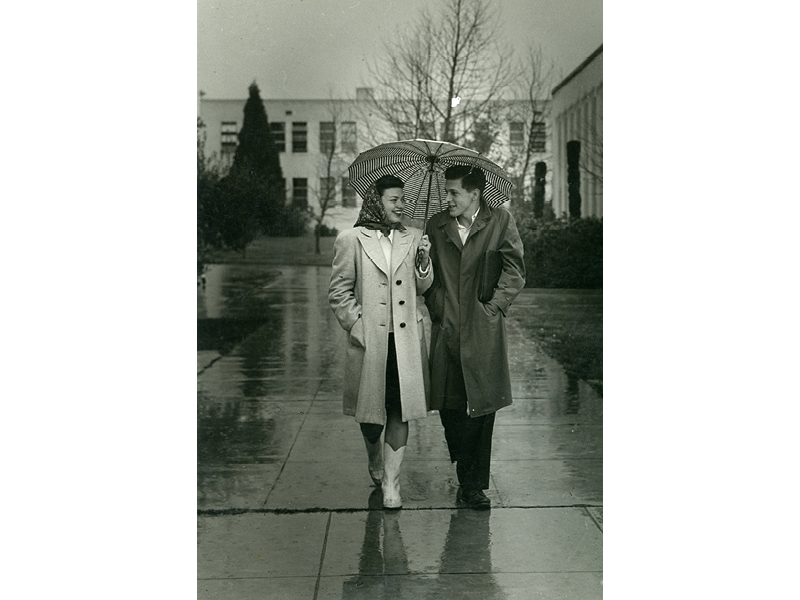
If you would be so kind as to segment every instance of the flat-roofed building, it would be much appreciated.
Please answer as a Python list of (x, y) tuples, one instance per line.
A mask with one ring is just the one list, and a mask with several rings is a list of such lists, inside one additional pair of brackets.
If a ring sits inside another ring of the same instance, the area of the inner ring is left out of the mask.
[(578, 159), (580, 177), (581, 215), (601, 218), (603, 214), (603, 58), (602, 45), (557, 86), (553, 89), (551, 110), (553, 131), (553, 186), (552, 195), (553, 209), (556, 215), (569, 214), (568, 173), (568, 155), (567, 144), (571, 142)]
[[(308, 206), (317, 212), (323, 198), (331, 198), (324, 223), (341, 231), (352, 226), (356, 221), (362, 200), (349, 184), (347, 169), (360, 152), (379, 144), (414, 136), (405, 131), (396, 131), (373, 110), (375, 100), (371, 88), (357, 88), (355, 99), (332, 100), (314, 99), (262, 99), (274, 138), (279, 150), (281, 167), (286, 186), (287, 201)], [(536, 162), (550, 163), (551, 146), (547, 118), (549, 100), (544, 100), (534, 108), (529, 103), (509, 101), (497, 102), (487, 155), (505, 167), (517, 185), (512, 195), (512, 204), (531, 199), (522, 191), (532, 189), (533, 167)], [(200, 117), (205, 125), (207, 155), (217, 154), (223, 164), (229, 164), (233, 159), (242, 125), (245, 99), (230, 100), (202, 98), (200, 102)], [(525, 180), (518, 175), (525, 161), (526, 144), (530, 144), (529, 171)], [(459, 130), (460, 134), (471, 138), (476, 133)], [(456, 111), (455, 128), (461, 127)], [(549, 176), (545, 200), (549, 200)]]

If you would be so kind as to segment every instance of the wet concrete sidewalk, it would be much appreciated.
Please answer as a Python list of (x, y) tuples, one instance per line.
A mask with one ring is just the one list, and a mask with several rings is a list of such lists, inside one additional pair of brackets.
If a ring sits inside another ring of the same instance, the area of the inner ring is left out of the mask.
[[(401, 478), (403, 509), (395, 513), (381, 510), (381, 499), (367, 474), (365, 449), (357, 423), (341, 414), (344, 335), (326, 302), (330, 267), (216, 266), (207, 275), (207, 288), (198, 292), (198, 325), (209, 333), (198, 353), (198, 598), (348, 599), (353, 598), (535, 598), (576, 600), (602, 597), (602, 400), (583, 382), (568, 378), (559, 364), (542, 353), (526, 323), (526, 312), (536, 310), (536, 290), (524, 290), (513, 306), (507, 321), (514, 404), (497, 413), (493, 446), (491, 512), (455, 508), (457, 482), (437, 414), (412, 422)], [(215, 338), (214, 325), (235, 318), (239, 328), (234, 339)]]

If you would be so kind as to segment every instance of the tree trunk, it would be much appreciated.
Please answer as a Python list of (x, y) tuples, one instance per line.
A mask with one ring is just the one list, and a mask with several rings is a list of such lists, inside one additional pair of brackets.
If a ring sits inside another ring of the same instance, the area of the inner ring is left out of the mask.
[(567, 167), (568, 171), (567, 175), (568, 189), (569, 214), (571, 219), (579, 219), (581, 216), (580, 174), (580, 153), (581, 145), (579, 141), (574, 140), (567, 142)]

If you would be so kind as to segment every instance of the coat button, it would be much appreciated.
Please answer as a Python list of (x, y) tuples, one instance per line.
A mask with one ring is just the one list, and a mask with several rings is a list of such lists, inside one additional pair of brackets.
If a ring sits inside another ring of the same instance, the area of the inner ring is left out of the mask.
[(401, 322), (400, 325), (401, 328), (404, 328), (406, 326), (405, 322)]
[(405, 301), (404, 300), (400, 300), (399, 303), (399, 305), (404, 305), (405, 303)]
[(397, 280), (396, 283), (397, 285), (401, 285), (402, 281), (403, 280)]

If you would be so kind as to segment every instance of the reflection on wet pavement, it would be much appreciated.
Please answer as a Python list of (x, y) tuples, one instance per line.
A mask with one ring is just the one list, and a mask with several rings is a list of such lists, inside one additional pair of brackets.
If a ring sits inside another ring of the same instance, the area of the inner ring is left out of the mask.
[(484, 513), (455, 508), (457, 483), (437, 414), (412, 423), (401, 478), (403, 511), (381, 511), (380, 491), (369, 482), (363, 444), (357, 424), (341, 413), (344, 334), (327, 305), (329, 267), (263, 267), (251, 265), (214, 266), (207, 274), (206, 288), (198, 287), (198, 319), (246, 321), (250, 329), (234, 344), (212, 341), (198, 353), (198, 598), (443, 598), (602, 598), (602, 399), (586, 383), (567, 376), (559, 364), (544, 354), (524, 326), (527, 310), (535, 310), (534, 302), (517, 302), (509, 315), (507, 323), (514, 403), (496, 415), (490, 496), (494, 509)]

